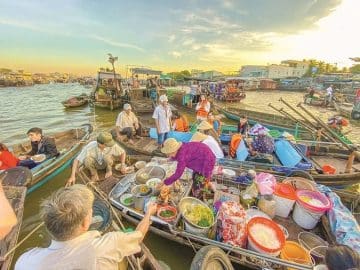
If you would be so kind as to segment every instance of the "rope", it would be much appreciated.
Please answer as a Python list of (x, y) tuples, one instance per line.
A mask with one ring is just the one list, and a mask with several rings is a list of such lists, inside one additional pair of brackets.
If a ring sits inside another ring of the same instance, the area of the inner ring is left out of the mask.
[(188, 241), (190, 245), (193, 249), (194, 253), (198, 252), (197, 251), (195, 247), (189, 238), (186, 236), (186, 238)]
[(13, 252), (24, 242), (33, 234), (41, 227), (44, 225), (44, 222), (42, 222), (39, 224), (29, 233), (20, 241), (11, 249), (0, 259), (0, 261), (4, 260)]

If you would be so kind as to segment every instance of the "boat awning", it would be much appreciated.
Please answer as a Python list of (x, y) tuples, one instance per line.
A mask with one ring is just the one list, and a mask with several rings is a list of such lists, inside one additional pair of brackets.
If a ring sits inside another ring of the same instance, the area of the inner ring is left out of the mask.
[[(114, 73), (112, 72), (98, 72), (98, 79), (113, 79), (114, 77)], [(116, 76), (117, 79), (121, 79), (121, 75), (117, 73)]]
[(132, 74), (138, 74), (155, 75), (159, 75), (163, 72), (161, 71), (159, 71), (146, 68), (131, 68), (130, 70)]
[(160, 77), (161, 80), (171, 80), (172, 79), (169, 75), (165, 74), (161, 74)]

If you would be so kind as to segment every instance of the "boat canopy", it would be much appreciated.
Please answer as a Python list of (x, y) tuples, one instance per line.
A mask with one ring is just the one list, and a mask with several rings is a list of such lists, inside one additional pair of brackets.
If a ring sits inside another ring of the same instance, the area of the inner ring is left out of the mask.
[(155, 75), (159, 75), (163, 72), (161, 71), (154, 70), (147, 68), (131, 68), (130, 70), (132, 74), (138, 74)]
[[(104, 79), (113, 79), (114, 77), (114, 73), (112, 72), (104, 72), (100, 71), (99, 73), (98, 71), (98, 80), (101, 79), (101, 80)], [(121, 79), (121, 75), (117, 73), (116, 74), (116, 79)]]

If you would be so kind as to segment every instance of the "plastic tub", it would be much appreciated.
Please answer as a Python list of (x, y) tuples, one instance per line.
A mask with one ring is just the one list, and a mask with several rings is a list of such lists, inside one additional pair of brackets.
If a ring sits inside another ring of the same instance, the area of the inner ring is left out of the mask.
[[(311, 210), (313, 212), (319, 213), (323, 213), (327, 211), (331, 208), (331, 204), (328, 198), (323, 194), (317, 191), (303, 190), (297, 190), (296, 193), (296, 199), (298, 203), (307, 209)], [(322, 204), (320, 205), (316, 205), (309, 203), (308, 199), (313, 199), (318, 201)]]
[[(158, 217), (166, 222), (171, 222), (175, 220), (177, 216), (177, 209), (175, 207), (168, 205), (160, 207), (157, 211), (157, 215)], [(161, 216), (161, 212), (165, 211), (167, 210), (171, 211), (175, 214), (169, 217), (165, 217)]]
[(296, 195), (295, 190), (290, 184), (278, 183), (277, 183), (275, 187), (274, 196), (273, 196), (276, 202), (275, 213), (275, 215), (282, 217), (287, 218), (289, 214), (293, 207), (296, 200)]
[[(286, 241), (284, 246), (282, 250), (281, 249), (280, 257), (281, 259), (300, 264), (308, 265), (312, 265), (312, 260), (310, 255), (309, 252), (300, 245), (298, 243), (291, 241)], [(287, 268), (290, 269), (294, 269), (292, 268)]]
[(332, 166), (327, 164), (323, 166), (322, 165), (322, 169), (324, 173), (325, 174), (335, 174), (336, 172), (336, 168), (335, 168)]
[[(279, 255), (285, 243), (285, 235), (283, 231), (276, 223), (271, 220), (261, 217), (255, 217), (250, 220), (247, 226), (248, 244), (248, 248), (251, 250), (261, 253), (276, 257), (277, 256)], [(277, 238), (280, 243), (281, 244), (277, 247), (273, 248), (266, 247), (259, 243), (254, 236), (251, 231), (252, 226), (259, 224), (260, 224), (265, 226), (271, 229), (275, 232)]]
[(210, 225), (211, 226), (206, 227), (202, 227), (192, 223), (184, 216), (184, 212), (189, 204), (192, 205), (200, 204), (206, 207), (211, 211), (211, 209), (203, 202), (195, 198), (191, 197), (185, 197), (180, 200), (180, 201), (178, 206), (179, 210), (182, 215), (184, 222), (185, 226), (185, 230), (191, 233), (193, 233), (197, 235), (207, 236), (208, 233), (210, 229), (215, 223), (216, 221), (214, 217), (213, 216), (213, 220)]

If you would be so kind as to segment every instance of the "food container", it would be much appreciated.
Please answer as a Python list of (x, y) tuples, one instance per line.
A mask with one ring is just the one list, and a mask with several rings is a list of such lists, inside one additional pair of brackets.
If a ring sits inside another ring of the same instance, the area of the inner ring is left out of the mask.
[(46, 155), (44, 154), (39, 154), (32, 156), (30, 159), (34, 161), (35, 163), (39, 163), (44, 161), (46, 159)]
[(134, 208), (140, 211), (143, 211), (144, 209), (145, 202), (150, 198), (152, 191), (152, 189), (146, 185), (142, 184), (143, 185), (137, 185), (132, 188), (131, 193), (133, 195), (134, 199)]
[[(286, 241), (284, 246), (282, 250), (281, 249), (280, 257), (281, 259), (300, 264), (308, 265), (312, 265), (312, 260), (310, 255), (309, 252), (300, 245), (297, 243), (293, 241)], [(289, 270), (293, 270), (295, 268), (288, 268), (290, 267), (286, 268)]]
[(136, 172), (135, 178), (137, 183), (141, 184), (145, 184), (149, 179), (154, 178), (158, 178), (162, 180), (165, 178), (166, 173), (164, 169), (162, 167), (158, 166), (150, 166), (143, 168)]
[(146, 166), (146, 162), (144, 161), (137, 161), (134, 166), (135, 166), (136, 169), (139, 170), (145, 167)]
[[(193, 233), (197, 235), (207, 236), (208, 233), (210, 229), (215, 223), (215, 219), (211, 210), (205, 203), (193, 197), (183, 197), (179, 203), (179, 210), (184, 220), (185, 228), (185, 230), (191, 233)], [(195, 224), (186, 217), (186, 214), (190, 207), (193, 207), (197, 205), (200, 205), (206, 208), (209, 212), (209, 215), (211, 212), (211, 219), (209, 222), (209, 226), (200, 226), (196, 224)]]
[(313, 229), (316, 225), (323, 214), (331, 208), (331, 204), (328, 198), (320, 192), (307, 190), (299, 190), (295, 192), (297, 198), (293, 214), (293, 220), (301, 227), (305, 229)]
[(234, 170), (228, 169), (223, 169), (222, 172), (223, 175), (227, 177), (234, 177), (236, 176), (236, 172)]
[(133, 194), (127, 193), (126, 193), (120, 196), (120, 202), (125, 206), (129, 207), (133, 205), (134, 205), (134, 198)]
[(326, 251), (328, 247), (328, 243), (324, 240), (318, 236), (313, 233), (309, 232), (300, 232), (298, 236), (298, 240), (301, 246), (303, 246), (310, 254), (317, 264), (318, 263), (323, 263), (325, 258)]
[(274, 196), (273, 196), (276, 203), (275, 210), (275, 215), (282, 217), (287, 218), (294, 205), (296, 198), (295, 190), (290, 184), (278, 183), (277, 183), (275, 187)]
[(248, 249), (275, 257), (279, 255), (285, 243), (285, 236), (283, 231), (274, 221), (261, 217), (256, 217), (251, 219), (247, 226), (248, 244)]
[(158, 217), (166, 222), (171, 222), (175, 220), (177, 216), (177, 210), (175, 207), (168, 205), (164, 206), (163, 206), (158, 209), (157, 214)]
[(151, 189), (152, 187), (153, 195), (157, 196), (158, 194), (159, 196), (160, 190), (156, 190), (156, 186), (161, 183), (162, 183), (162, 180), (158, 178), (153, 178), (149, 179), (146, 183), (146, 185), (150, 187)]

